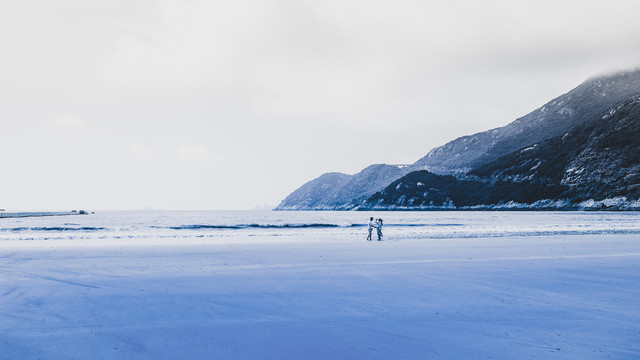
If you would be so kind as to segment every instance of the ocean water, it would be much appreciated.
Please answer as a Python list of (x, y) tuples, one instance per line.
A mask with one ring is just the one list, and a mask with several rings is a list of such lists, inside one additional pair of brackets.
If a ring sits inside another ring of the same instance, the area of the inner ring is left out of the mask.
[(180, 239), (195, 238), (228, 239), (252, 237), (291, 237), (294, 241), (308, 236), (365, 239), (367, 231), (367, 223), (370, 216), (383, 219), (385, 240), (467, 238), (510, 236), (532, 236), (633, 233), (640, 233), (640, 212), (475, 212), (457, 211), (435, 212), (345, 212), (323, 211), (312, 212), (238, 211), (101, 211), (91, 215), (62, 216), (0, 219), (0, 241), (9, 240), (68, 240), (94, 242), (106, 239), (134, 239), (152, 244), (157, 239), (174, 239), (179, 244)]

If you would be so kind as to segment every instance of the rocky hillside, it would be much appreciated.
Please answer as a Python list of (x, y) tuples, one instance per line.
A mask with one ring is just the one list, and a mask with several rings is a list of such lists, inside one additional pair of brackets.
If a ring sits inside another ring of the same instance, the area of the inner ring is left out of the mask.
[(275, 210), (306, 210), (317, 209), (325, 202), (327, 198), (332, 196), (353, 177), (350, 175), (334, 172), (330, 173), (326, 173), (315, 179), (306, 183), (288, 196), (281, 203)]
[(431, 151), (412, 166), (412, 170), (425, 169), (436, 173), (447, 174), (455, 173), (463, 174), (475, 168), (530, 145), (555, 136), (561, 135), (585, 122), (598, 117), (632, 97), (640, 93), (640, 69), (589, 79), (569, 92), (549, 102), (543, 106), (503, 127), (456, 139)]
[(408, 172), (406, 167), (382, 164), (376, 164), (368, 167), (353, 176), (339, 173), (331, 173), (325, 174), (307, 183), (286, 198), (275, 210), (349, 210), (356, 207), (370, 196), (386, 187), (391, 182), (403, 176)]
[(351, 177), (351, 179), (334, 194), (327, 198), (326, 206), (328, 209), (343, 210), (353, 209), (365, 201), (369, 197), (375, 193), (383, 189), (393, 181), (407, 174), (409, 170), (405, 167), (382, 164), (378, 164), (369, 166)]
[(583, 208), (608, 209), (640, 209), (640, 95), (636, 95), (619, 105), (571, 129), (565, 133), (528, 146), (477, 167), (463, 177), (437, 175), (424, 170), (412, 172), (372, 196), (359, 209), (579, 209)]
[(421, 209), (425, 210), (450, 209), (465, 209), (484, 208), (488, 205), (500, 205), (509, 203), (530, 204), (537, 203), (542, 207), (556, 206), (546, 199), (557, 199), (570, 188), (563, 185), (539, 183), (525, 180), (521, 182), (501, 181), (487, 182), (475, 179), (462, 179), (449, 175), (438, 175), (424, 170), (412, 172), (397, 180), (381, 191), (372, 196), (358, 208), (362, 210), (399, 209)]
[(568, 185), (573, 190), (565, 196), (577, 200), (585, 200), (591, 198), (610, 198), (622, 196), (636, 199), (640, 197), (640, 96), (636, 96), (593, 119), (582, 126), (578, 126), (563, 134), (534, 144), (476, 168), (468, 174), (478, 177), (514, 181), (529, 181)]

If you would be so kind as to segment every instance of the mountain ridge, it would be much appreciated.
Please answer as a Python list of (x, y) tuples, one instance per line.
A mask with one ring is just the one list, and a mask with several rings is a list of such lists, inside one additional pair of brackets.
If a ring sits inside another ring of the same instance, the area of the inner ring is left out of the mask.
[(434, 149), (413, 164), (412, 170), (427, 170), (437, 173), (465, 173), (482, 164), (496, 159), (519, 148), (563, 133), (611, 108), (611, 103), (618, 103), (640, 93), (640, 69), (633, 69), (589, 78), (572, 90), (551, 100), (542, 106), (504, 126), (471, 135), (462, 136)]
[[(375, 164), (367, 167), (358, 173), (353, 175), (338, 173), (327, 173), (305, 184), (282, 201), (274, 210), (350, 210), (355, 208), (370, 196), (387, 186), (391, 182), (407, 174), (407, 169), (403, 166), (397, 165)], [(324, 190), (324, 195), (317, 195)]]
[[(440, 209), (463, 208), (485, 209), (512, 204), (509, 208), (571, 209), (589, 207), (630, 208), (640, 196), (640, 68), (601, 76), (591, 77), (570, 91), (553, 99), (542, 106), (502, 127), (460, 137), (433, 149), (413, 164), (399, 171), (389, 172), (387, 168), (377, 168), (373, 165), (348, 179), (339, 187), (325, 193), (318, 206), (307, 206), (284, 201), (276, 210), (324, 209), (329, 210), (376, 209)], [(419, 184), (432, 183), (427, 191), (418, 192)], [(473, 203), (459, 197), (458, 192), (477, 202)], [(527, 191), (547, 196), (525, 196)], [(383, 169), (388, 172), (381, 176), (375, 173)], [(395, 189), (399, 180), (406, 186)], [(474, 192), (493, 194), (484, 197)], [(577, 206), (586, 202), (592, 205)], [(388, 186), (380, 186), (386, 180)], [(318, 178), (306, 184), (317, 182)]]

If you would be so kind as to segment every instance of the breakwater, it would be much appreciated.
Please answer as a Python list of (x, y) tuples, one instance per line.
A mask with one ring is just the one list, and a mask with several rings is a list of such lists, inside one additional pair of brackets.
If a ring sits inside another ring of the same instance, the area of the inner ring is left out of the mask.
[(0, 218), (10, 218), (33, 217), (57, 216), (79, 215), (87, 215), (88, 213), (83, 210), (78, 211), (73, 211), (59, 212), (0, 212)]

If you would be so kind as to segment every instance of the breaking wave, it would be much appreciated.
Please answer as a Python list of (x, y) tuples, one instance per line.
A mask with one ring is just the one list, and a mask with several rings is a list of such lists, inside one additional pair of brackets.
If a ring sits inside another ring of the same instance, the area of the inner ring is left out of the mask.
[(332, 228), (345, 227), (343, 228), (365, 226), (358, 224), (350, 224), (344, 225), (332, 224), (312, 223), (310, 224), (250, 224), (228, 225), (219, 225), (197, 224), (174, 226), (154, 226), (153, 228), (161, 229), (184, 230), (195, 230), (218, 229), (227, 229), (231, 230), (236, 229), (284, 229), (291, 228), (295, 229), (306, 228)]
[[(228, 225), (190, 224), (192, 225), (168, 226), (155, 226), (152, 228), (161, 229), (184, 230), (195, 230), (218, 229), (228, 230), (239, 229), (293, 229), (316, 228), (356, 228), (369, 226), (366, 224), (341, 224), (319, 223), (288, 224), (250, 224)], [(461, 226), (464, 224), (389, 224), (384, 227), (418, 227), (441, 226)]]
[(86, 232), (107, 230), (103, 227), (16, 227), (14, 228), (0, 228), (0, 231), (23, 232), (31, 231), (44, 232), (57, 232), (78, 231), (82, 231)]

